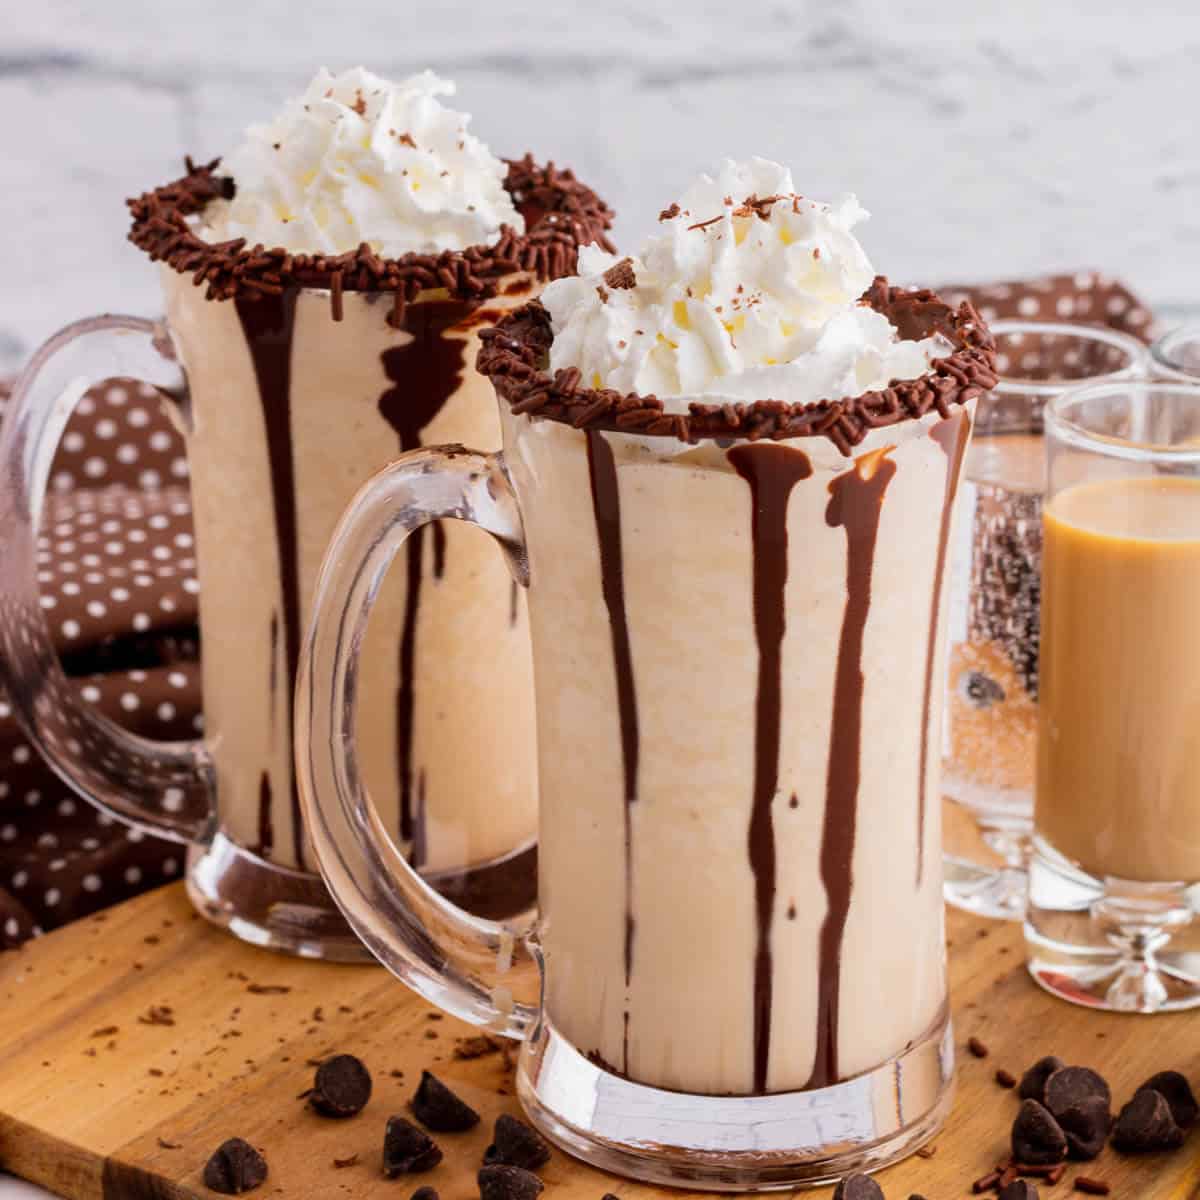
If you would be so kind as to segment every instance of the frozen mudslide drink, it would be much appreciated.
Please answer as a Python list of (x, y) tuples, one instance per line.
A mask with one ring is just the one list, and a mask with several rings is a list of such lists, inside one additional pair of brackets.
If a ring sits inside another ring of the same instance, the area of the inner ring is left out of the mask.
[[(337, 774), (339, 679), (348, 647), (332, 644), (340, 612), (403, 535), (371, 551), (357, 583), (351, 576), (374, 521), (410, 528), (444, 510), (420, 494), (428, 474), (461, 479), (461, 510), (501, 538), (528, 584), (537, 701), (541, 919), (535, 935), (545, 979), (540, 1023), (522, 1006), (506, 1010), (509, 1031), (527, 1038), (518, 1079), (522, 1101), (547, 1134), (585, 1158), (640, 1177), (730, 1189), (812, 1181), (901, 1155), (932, 1133), (947, 1108), (950, 1064), (942, 929), (939, 764), (944, 576), (952, 507), (975, 399), (994, 382), (989, 335), (973, 312), (877, 280), (851, 229), (864, 214), (850, 197), (830, 207), (796, 195), (787, 170), (759, 159), (704, 177), (670, 209), (638, 258), (583, 251), (580, 273), (484, 333), (480, 365), (501, 396), (504, 456), (489, 460), (465, 451), (401, 461), (347, 517), (326, 568), (313, 639), (305, 790)], [(480, 1021), (490, 1014), (474, 989), (504, 984), (466, 948), (482, 936), (404, 876), (391, 885), (448, 945), (452, 970), (474, 978), (448, 993), (428, 944), (395, 935), (385, 952), (425, 970), (427, 994)], [(318, 853), (345, 843), (356, 805), (351, 788), (314, 820)], [(371, 886), (359, 877), (341, 895), (350, 913)]]
[[(353, 69), (336, 76), (323, 71), (269, 123), (251, 127), (234, 153), (131, 201), (132, 240), (159, 264), (168, 318), (163, 326), (121, 318), (75, 329), (83, 344), (63, 338), (27, 409), (38, 413), (79, 375), (142, 375), (164, 390), (187, 444), (193, 487), (200, 597), (206, 741), (173, 750), (128, 745), (108, 730), (91, 730), (89, 741), (52, 726), (55, 713), (76, 708), (66, 695), (38, 705), (39, 676), (6, 680), (44, 749), (92, 800), (193, 843), (188, 889), (201, 911), (252, 941), (321, 956), (363, 955), (317, 875), (293, 784), (292, 701), (299, 650), (321, 556), (342, 510), (371, 472), (419, 446), (460, 440), (495, 449), (501, 438), (492, 389), (474, 370), (480, 331), (532, 296), (545, 280), (574, 270), (578, 245), (604, 236), (609, 211), (568, 171), (496, 158), (443, 99), (455, 89), (427, 72), (395, 84)], [(358, 755), (373, 787), (377, 817), (402, 852), (448, 894), (485, 916), (527, 911), (536, 895), (536, 775), (531, 664), (525, 599), (485, 536), (460, 524), (437, 523), (409, 541), (402, 565), (382, 584), (361, 678)], [(5, 569), (24, 551), (9, 543)], [(0, 660), (19, 664), (21, 646)]]

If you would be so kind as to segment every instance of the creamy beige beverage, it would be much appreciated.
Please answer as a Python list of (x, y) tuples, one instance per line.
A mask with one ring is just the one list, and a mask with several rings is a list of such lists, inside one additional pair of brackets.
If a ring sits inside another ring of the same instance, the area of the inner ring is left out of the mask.
[[(206, 731), (214, 750), (220, 825), (232, 842), (279, 866), (316, 870), (298, 815), (292, 764), (291, 706), (297, 658), (321, 555), (345, 506), (368, 476), (406, 450), (447, 441), (497, 447), (500, 434), (492, 390), (473, 370), (479, 331), (551, 278), (573, 268), (576, 245), (604, 234), (608, 210), (567, 172), (496, 159), (437, 98), (454, 90), (428, 73), (394, 84), (359, 70), (318, 78), (270, 124), (249, 129), (245, 143), (220, 166), (192, 167), (187, 178), (134, 201), (134, 239), (164, 265), (168, 323), (190, 383), (190, 404), (177, 418), (188, 442), (197, 532)], [(403, 563), (386, 580), (367, 639), (360, 684), (358, 756), (383, 823), (412, 861), (484, 912), (514, 911), (532, 901), (536, 807), (532, 685), (525, 601), (483, 533), (444, 521), (410, 540)], [(488, 896), (471, 883), (489, 879), (510, 894)]]
[(1045, 526), (1040, 714), (1036, 816), (1037, 831), (1057, 850), (1093, 876), (1151, 882), (1200, 880), (1200, 515), (1200, 480), (1159, 476), (1082, 482), (1057, 493), (1046, 509)]
[(946, 545), (974, 398), (994, 382), (986, 332), (968, 308), (954, 312), (931, 296), (871, 285), (872, 271), (850, 229), (861, 215), (852, 197), (830, 207), (798, 197), (784, 168), (757, 160), (726, 166), (662, 214), (660, 231), (637, 259), (584, 251), (579, 275), (489, 334), (480, 364), (512, 408), (504, 417), (504, 446), (529, 545), (529, 598), (538, 703), (541, 945), (545, 956), (545, 1018), (596, 1065), (640, 1083), (689, 1093), (743, 1095), (824, 1087), (890, 1061), (946, 1021), (938, 794)]

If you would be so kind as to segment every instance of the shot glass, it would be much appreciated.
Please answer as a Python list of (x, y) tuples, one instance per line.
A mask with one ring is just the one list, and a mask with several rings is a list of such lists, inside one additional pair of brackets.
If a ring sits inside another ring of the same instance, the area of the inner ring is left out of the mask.
[(993, 324), (1001, 378), (994, 391), (980, 399), (958, 500), (950, 570), (948, 671), (943, 753), (943, 791), (953, 803), (945, 821), (945, 895), (948, 903), (992, 918), (1021, 919), (1025, 904), (1027, 863), (1032, 825), (1038, 690), (1039, 609), (1044, 483), (1043, 409), (1050, 400), (1083, 381), (1121, 381), (1145, 374), (1146, 353), (1132, 337), (1100, 328), (1047, 322), (999, 321)]
[(1200, 736), (1200, 386), (1128, 381), (1079, 388), (1050, 401), (1045, 414), (1047, 461), (1036, 803), (1025, 934), (1029, 970), (1039, 985), (1065, 999), (1096, 1008), (1143, 1013), (1181, 1009), (1200, 1003)]

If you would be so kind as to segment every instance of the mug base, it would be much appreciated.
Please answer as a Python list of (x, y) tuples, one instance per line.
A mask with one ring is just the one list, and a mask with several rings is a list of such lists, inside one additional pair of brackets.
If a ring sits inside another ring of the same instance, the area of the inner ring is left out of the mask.
[(562, 1037), (544, 1016), (522, 1049), (517, 1076), (518, 1097), (532, 1122), (557, 1146), (594, 1167), (653, 1184), (723, 1192), (778, 1190), (832, 1183), (851, 1172), (878, 1170), (910, 1154), (934, 1136), (949, 1113), (953, 1090), (953, 1047), (949, 1012), (944, 1009), (930, 1029), (901, 1055), (868, 1072), (824, 1089), (753, 1096), (700, 1096), (668, 1091), (630, 1081), (597, 1067)]

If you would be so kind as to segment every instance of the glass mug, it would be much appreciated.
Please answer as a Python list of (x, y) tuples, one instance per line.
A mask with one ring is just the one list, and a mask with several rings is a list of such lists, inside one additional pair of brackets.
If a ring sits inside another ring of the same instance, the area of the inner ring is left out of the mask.
[(1147, 1013), (1200, 1006), (1200, 585), (1200, 385), (1129, 382), (1083, 387), (1060, 396), (1046, 408), (1047, 477), (1037, 793), (1025, 932), (1028, 966), (1035, 980), (1054, 994), (1089, 1007)]
[[(205, 285), (164, 266), (165, 323), (111, 315), (70, 325), (38, 352), (15, 390), (0, 452), (0, 677), (32, 739), (58, 773), (86, 798), (121, 820), (189, 845), (188, 892), (201, 913), (251, 942), (315, 957), (355, 960), (368, 957), (331, 900), (313, 862), (293, 784), (292, 683), (321, 553), (342, 509), (368, 474), (422, 441), (465, 438), (496, 446), (500, 435), (489, 384), (471, 370), (480, 328), (529, 294), (529, 277), (513, 276), (507, 292), (482, 304), (430, 290), (406, 306), (396, 328), (391, 294), (345, 290), (336, 321), (327, 289), (293, 288), (257, 299), (207, 300)], [(526, 911), (536, 899), (536, 796), (531, 668), (524, 601), (482, 534), (440, 524), (409, 544), (405, 569), (384, 587), (372, 625), (358, 733), (362, 756), (392, 838), (441, 887), (477, 912), (499, 917)], [(34, 560), (36, 527), (51, 461), (69, 411), (87, 386), (118, 375), (154, 385), (186, 442), (191, 476), (199, 575), (205, 738), (190, 743), (158, 743), (131, 736), (83, 705), (58, 668), (38, 601)], [(486, 639), (489, 657), (477, 655), (469, 636)]]
[(1106, 329), (1066, 323), (1001, 320), (990, 325), (996, 344), (999, 379), (994, 389), (979, 400), (959, 493), (950, 571), (948, 666), (942, 791), (952, 803), (946, 814), (945, 892), (948, 903), (986, 917), (1020, 920), (1024, 914), (1033, 816), (1037, 721), (1039, 621), (1045, 457), (1043, 410), (1052, 398), (1084, 382), (1120, 381), (1145, 374), (1146, 349), (1132, 337)]
[[(922, 705), (944, 665), (932, 592), (939, 595), (950, 502), (970, 429), (970, 405), (873, 431), (849, 459), (823, 437), (751, 442), (598, 432), (516, 414), (501, 400), (503, 453), (488, 456), (455, 445), (407, 454), (364, 486), (342, 520), (322, 568), (297, 689), (297, 774), (318, 861), (351, 924), (384, 964), (427, 999), (459, 1017), (522, 1042), (516, 1086), (528, 1115), (554, 1142), (596, 1166), (660, 1183), (733, 1190), (823, 1181), (902, 1156), (934, 1133), (949, 1109), (953, 1056), (946, 991), (939, 804), (920, 817), (922, 767), (936, 798), (940, 705)], [(488, 530), (529, 595), (539, 742), (539, 921), (518, 932), (471, 918), (430, 890), (388, 840), (357, 764), (353, 737), (363, 630), (389, 564), (426, 522), (451, 516)]]

